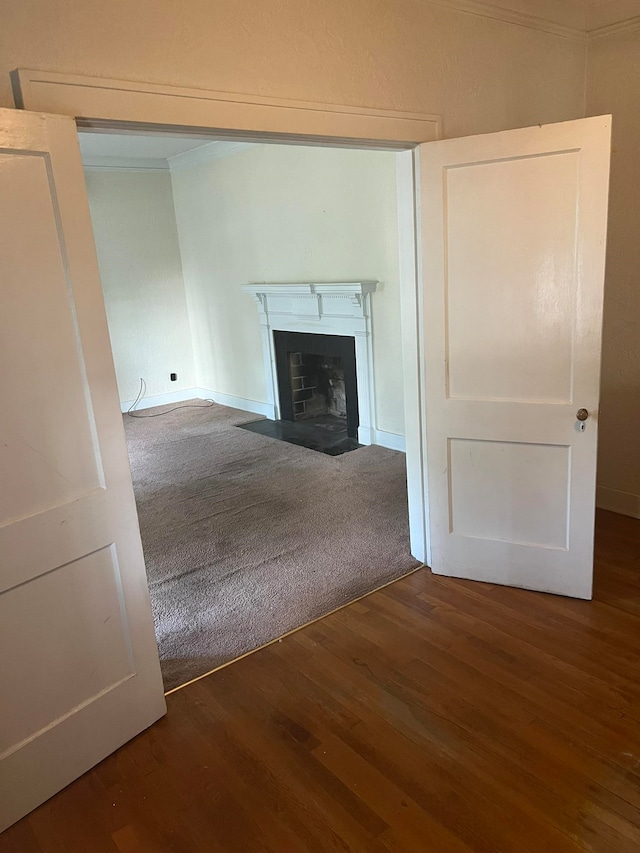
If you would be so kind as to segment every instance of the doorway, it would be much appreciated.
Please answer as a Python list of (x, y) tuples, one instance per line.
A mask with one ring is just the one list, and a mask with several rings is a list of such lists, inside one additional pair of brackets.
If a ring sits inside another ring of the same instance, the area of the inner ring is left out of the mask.
[[(405, 474), (396, 161), (394, 152), (215, 140), (199, 137), (80, 132), (80, 138), (162, 664), (166, 687), (170, 691), (412, 570), (420, 562), (410, 555)], [(269, 389), (270, 368), (278, 390)]]
[(100, 130), (110, 133), (147, 131), (152, 134), (201, 135), (211, 139), (241, 139), (248, 142), (276, 141), (299, 145), (335, 145), (396, 152), (397, 170), (400, 296), (402, 323), (402, 373), (406, 389), (404, 408), (411, 553), (418, 560), (430, 565), (431, 555), (425, 445), (426, 437), (423, 363), (423, 293), (418, 285), (419, 261), (417, 249), (419, 164), (416, 147), (442, 138), (442, 120), (439, 114), (372, 109), (367, 107), (336, 105), (157, 85), (18, 69), (13, 78), (15, 101), (21, 109), (57, 113), (73, 117), (78, 128)]

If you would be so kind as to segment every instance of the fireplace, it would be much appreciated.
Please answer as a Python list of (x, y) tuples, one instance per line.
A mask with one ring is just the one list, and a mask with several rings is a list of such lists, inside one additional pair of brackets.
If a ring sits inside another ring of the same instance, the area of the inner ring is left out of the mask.
[(281, 331), (275, 330), (273, 334), (280, 410), (280, 418), (291, 422), (322, 419), (323, 424), (330, 425), (333, 419), (337, 429), (342, 421), (350, 438), (357, 439), (359, 422), (355, 339), (347, 336)]
[[(378, 282), (371, 280), (356, 281), (263, 283), (244, 284), (241, 289), (254, 297), (257, 306), (264, 358), (266, 400), (265, 413), (269, 419), (282, 425), (282, 430), (288, 434), (320, 418), (341, 419), (335, 412), (339, 405), (340, 383), (344, 382), (344, 399), (342, 403), (346, 413), (345, 438), (355, 446), (375, 442), (375, 411), (371, 311), (371, 298)], [(319, 368), (326, 374), (318, 383), (303, 387), (304, 377), (294, 367), (302, 367), (312, 373), (316, 371), (319, 357), (325, 357)], [(322, 388), (331, 383), (333, 388), (327, 408), (335, 414), (311, 415), (323, 402)], [(281, 335), (300, 335), (298, 344), (277, 343)]]

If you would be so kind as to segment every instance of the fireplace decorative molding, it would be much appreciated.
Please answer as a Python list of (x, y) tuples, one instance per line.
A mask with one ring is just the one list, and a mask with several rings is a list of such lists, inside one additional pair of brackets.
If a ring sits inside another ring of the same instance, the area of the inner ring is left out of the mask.
[(283, 283), (254, 283), (243, 285), (241, 290), (253, 296), (257, 304), (262, 336), (267, 398), (271, 418), (280, 419), (280, 410), (273, 331), (282, 331), (351, 336), (355, 338), (358, 410), (359, 416), (358, 439), (361, 444), (372, 444), (375, 434), (375, 414), (371, 314), (371, 294), (376, 290), (377, 280), (364, 280), (345, 282)]

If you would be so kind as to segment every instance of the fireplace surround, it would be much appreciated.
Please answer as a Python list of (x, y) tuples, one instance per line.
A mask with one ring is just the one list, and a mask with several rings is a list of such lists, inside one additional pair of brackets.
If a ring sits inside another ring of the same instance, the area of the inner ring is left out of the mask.
[[(267, 399), (269, 410), (268, 417), (278, 421), (286, 415), (292, 420), (295, 413), (283, 412), (279, 389), (276, 332), (301, 333), (309, 338), (327, 336), (349, 339), (355, 358), (355, 385), (351, 395), (355, 409), (355, 421), (351, 417), (351, 428), (356, 431), (359, 444), (371, 444), (374, 436), (375, 412), (371, 326), (371, 294), (375, 291), (377, 283), (374, 279), (348, 282), (256, 283), (243, 285), (242, 289), (254, 297), (258, 310), (262, 339)], [(293, 348), (290, 352), (304, 352), (307, 350)], [(319, 355), (331, 354), (326, 350)]]

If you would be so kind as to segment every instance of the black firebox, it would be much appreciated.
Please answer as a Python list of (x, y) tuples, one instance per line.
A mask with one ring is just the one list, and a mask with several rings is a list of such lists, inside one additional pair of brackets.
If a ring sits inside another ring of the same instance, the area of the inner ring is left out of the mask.
[(347, 435), (356, 440), (359, 422), (357, 394), (355, 339), (349, 336), (329, 335), (309, 333), (273, 331), (281, 420), (295, 422), (322, 417), (326, 417), (346, 420)]

